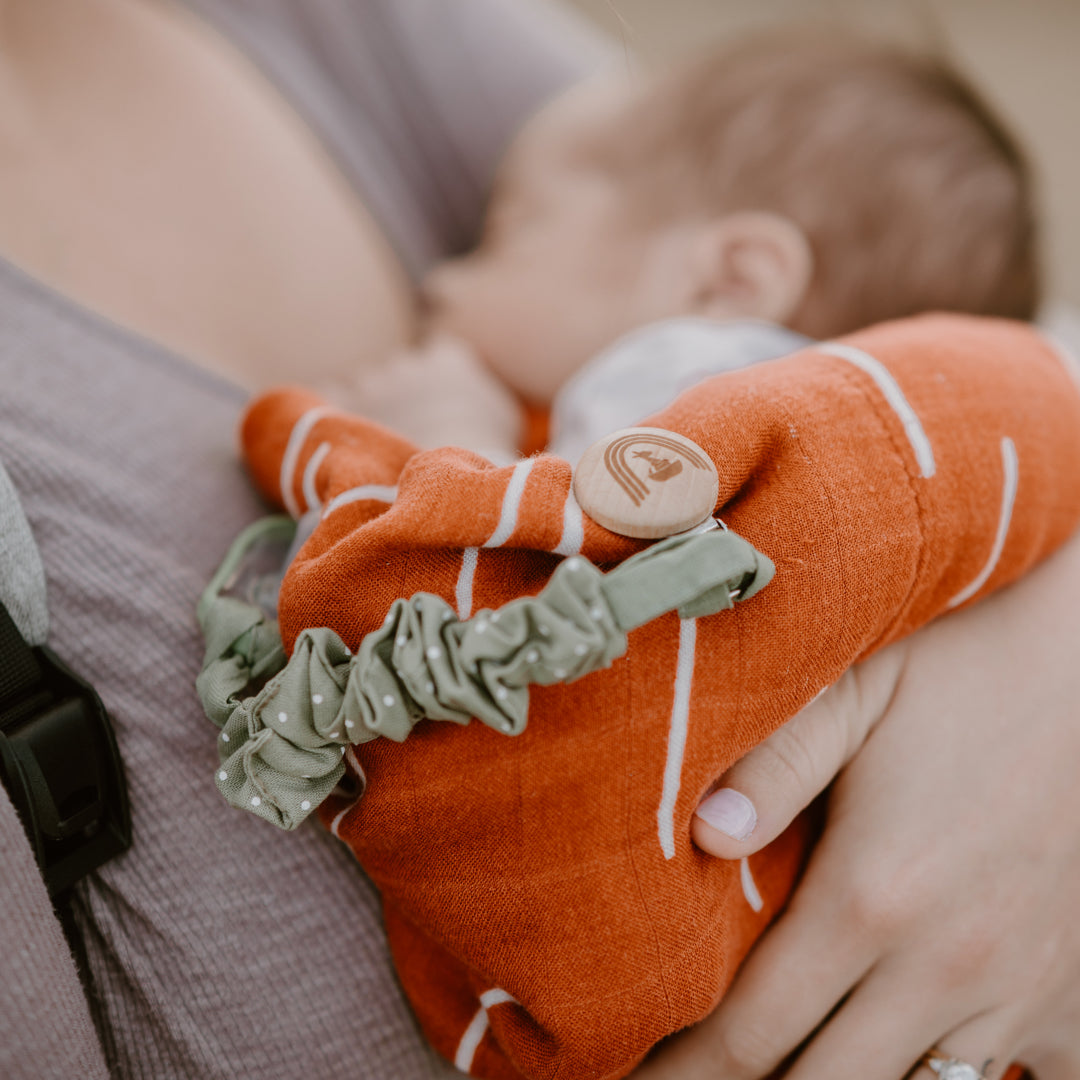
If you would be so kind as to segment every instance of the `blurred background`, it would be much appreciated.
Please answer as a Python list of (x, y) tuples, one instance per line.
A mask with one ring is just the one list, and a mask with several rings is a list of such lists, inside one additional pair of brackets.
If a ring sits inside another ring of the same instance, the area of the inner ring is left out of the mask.
[(1020, 137), (1038, 174), (1043, 215), (1047, 296), (1080, 309), (1080, 0), (568, 0), (624, 45), (628, 53), (654, 62), (758, 29), (790, 23), (837, 24), (944, 55), (969, 76)]

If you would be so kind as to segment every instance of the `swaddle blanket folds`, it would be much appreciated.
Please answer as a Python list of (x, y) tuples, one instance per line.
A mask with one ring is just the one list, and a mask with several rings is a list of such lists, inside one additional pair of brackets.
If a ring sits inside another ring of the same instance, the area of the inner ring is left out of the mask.
[[(357, 745), (338, 731), (351, 772), (366, 774), (366, 791), (331, 794), (318, 809), (323, 821), (354, 852), (382, 893), (388, 937), (403, 985), (432, 1044), (467, 1072), (488, 1078), (622, 1078), (660, 1038), (701, 1018), (716, 1004), (750, 946), (786, 901), (810, 838), (804, 821), (742, 865), (705, 857), (689, 840), (692, 810), (718, 776), (856, 662), (934, 618), (1017, 578), (1061, 543), (1080, 520), (1080, 395), (1062, 357), (1031, 328), (1013, 322), (935, 315), (886, 324), (755, 367), (706, 380), (646, 423), (684, 434), (710, 455), (721, 475), (717, 514), (776, 564), (775, 580), (751, 600), (707, 617), (663, 616), (630, 633), (626, 656), (576, 682), (532, 688), (526, 729), (510, 738), (487, 724), (419, 722), (403, 742), (380, 738)], [(501, 469), (460, 448), (422, 452), (374, 423), (330, 409), (308, 392), (283, 389), (258, 398), (245, 417), (241, 441), (253, 478), (268, 498), (298, 515), (316, 510), (322, 518), (286, 574), (278, 605), (286, 652), (307, 627), (331, 627), (352, 650), (382, 626), (397, 599), (433, 593), (463, 617), (540, 592), (562, 560), (577, 555), (607, 569), (649, 545), (608, 532), (582, 515), (571, 494), (571, 469), (563, 459), (543, 454)]]

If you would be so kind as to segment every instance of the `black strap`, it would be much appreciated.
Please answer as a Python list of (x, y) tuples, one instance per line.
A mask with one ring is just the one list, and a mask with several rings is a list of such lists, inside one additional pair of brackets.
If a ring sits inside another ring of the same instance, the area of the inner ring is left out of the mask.
[[(8, 702), (19, 700), (32, 690), (35, 685), (41, 682), (42, 673), (31, 648), (27, 645), (6, 608), (0, 603), (0, 718)], [(4, 724), (1, 718), (0, 727)]]
[(25, 642), (5, 607), (0, 603), (0, 778), (22, 820), (51, 896), (55, 899), (75, 882), (130, 845), (130, 818), (122, 767), (109, 718), (94, 688), (76, 675), (46, 647), (33, 648)]

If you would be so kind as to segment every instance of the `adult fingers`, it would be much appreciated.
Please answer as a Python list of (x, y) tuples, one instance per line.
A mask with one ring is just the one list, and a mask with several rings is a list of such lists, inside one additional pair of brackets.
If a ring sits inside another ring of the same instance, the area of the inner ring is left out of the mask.
[[(943, 1017), (926, 999), (925, 988), (914, 986), (896, 964), (885, 958), (866, 977), (842, 1006), (802, 1050), (789, 1071), (785, 1074), (786, 1080), (831, 1080), (838, 1076), (858, 1077), (862, 1080), (899, 1080), (909, 1074), (923, 1053), (942, 1032)], [(967, 1014), (963, 1007), (957, 1006), (952, 1015), (944, 1019), (946, 1028)]]
[(1022, 1042), (1022, 1025), (1016, 1009), (999, 1009), (989, 1011), (973, 1018), (937, 1040), (924, 1054), (926, 1060), (912, 1075), (912, 1080), (975, 1080), (980, 1076), (988, 1080), (1001, 1080), (1019, 1055)]
[(759, 850), (775, 839), (812, 800), (823, 791), (862, 745), (870, 731), (885, 712), (899, 682), (907, 656), (907, 645), (900, 643), (853, 667), (836, 683), (732, 767), (699, 806), (692, 823), (692, 839), (702, 850), (721, 858), (736, 859)]
[[(657, 1060), (669, 1071), (657, 1071), (656, 1078), (709, 1076), (710, 1080), (744, 1080), (767, 1076), (813, 1032), (862, 979), (879, 954), (879, 945), (867, 936), (852, 934), (839, 909), (830, 906), (817, 909), (795, 903), (755, 946), (717, 1010), (680, 1039)], [(815, 888), (813, 863), (804, 882), (805, 895), (827, 897), (827, 892)], [(643, 1078), (653, 1079), (653, 1073), (643, 1072)]]
[[(939, 986), (933, 968), (926, 965), (925, 956), (914, 962), (907, 952), (899, 952), (879, 962), (839, 1010), (804, 1048), (786, 1075), (786, 1080), (832, 1080), (837, 1076), (857, 1076), (864, 1080), (894, 1080), (911, 1075), (918, 1080), (969, 1080), (1001, 1080), (1018, 1049), (1022, 1028), (1021, 1009), (1016, 1006), (985, 1008), (979, 1003), (980, 993), (954, 994)], [(931, 1061), (919, 1066), (932, 1050)]]
[[(744, 1017), (726, 1001), (719, 1010), (712, 1053), (715, 1076), (728, 1080), (757, 1080), (770, 1075), (798, 1048), (800, 1054), (784, 1075), (789, 1080), (833, 1080), (837, 1076), (858, 1076), (862, 1080), (896, 1080), (909, 1075), (929, 1048), (941, 1051), (934, 1060), (971, 1063), (977, 1073), (958, 1068), (938, 1074), (938, 1080), (975, 1080), (979, 1072), (989, 1080), (1000, 1080), (1018, 1048), (1020, 1025), (1016, 1009), (993, 1009), (967, 1019), (978, 1006), (955, 998), (947, 1004), (932, 994), (933, 980), (921, 966), (917, 971), (901, 956), (881, 960), (861, 980), (825, 1023), (831, 1009), (821, 1003), (835, 994), (835, 985), (825, 994), (820, 984), (828, 969), (823, 969), (769, 1013), (768, 1027), (756, 1029), (746, 1024), (760, 1014), (760, 995)], [(934, 1080), (936, 1071), (927, 1066), (916, 1073), (918, 1080)], [(812, 1006), (798, 1017), (800, 995)], [(817, 1021), (808, 1028), (806, 1016), (817, 1015)], [(787, 1015), (793, 1005), (797, 1016)]]

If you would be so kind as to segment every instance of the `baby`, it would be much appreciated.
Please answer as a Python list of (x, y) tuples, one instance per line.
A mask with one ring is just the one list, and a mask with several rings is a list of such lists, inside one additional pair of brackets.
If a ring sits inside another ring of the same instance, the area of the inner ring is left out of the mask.
[[(573, 458), (598, 436), (650, 414), (705, 374), (791, 351), (810, 338), (827, 338), (873, 323), (927, 310), (948, 310), (1029, 319), (1038, 304), (1036, 236), (1028, 168), (1010, 136), (965, 82), (939, 64), (857, 41), (769, 35), (634, 88), (614, 79), (580, 89), (538, 114), (513, 143), (499, 171), (481, 241), (471, 253), (437, 267), (425, 284), (433, 338), (427, 347), (364, 376), (351, 404), (424, 446), (460, 444), (508, 461), (521, 440), (519, 401), (544, 411), (555, 403), (553, 450)], [(626, 332), (677, 315), (708, 319), (715, 332), (703, 358), (701, 325), (687, 330), (658, 367), (636, 347), (631, 371), (620, 371), (627, 355), (592, 363), (592, 375), (567, 388), (568, 380)], [(729, 334), (717, 322), (751, 319), (789, 328), (740, 327)]]
[[(804, 821), (744, 866), (706, 858), (690, 843), (690, 815), (711, 782), (858, 659), (940, 614), (1016, 578), (1065, 539), (1080, 518), (1080, 394), (1056, 353), (1021, 323), (943, 315), (892, 322), (748, 371), (735, 369), (870, 322), (932, 308), (1029, 317), (1037, 296), (1027, 175), (1011, 143), (969, 92), (938, 68), (863, 45), (771, 41), (684, 70), (639, 91), (594, 92), (584, 112), (565, 103), (538, 117), (508, 155), (479, 249), (433, 274), (428, 290), (437, 343), (371, 385), (371, 405), (404, 428), (424, 413), (419, 439), (463, 442), (511, 457), (518, 438), (515, 399), (555, 410), (580, 443), (680, 397), (649, 423), (690, 440), (718, 471), (723, 530), (646, 545), (603, 528), (577, 507), (565, 458), (546, 454), (502, 468), (463, 448), (425, 452), (389, 429), (336, 411), (305, 391), (274, 391), (251, 405), (241, 434), (254, 480), (270, 499), (318, 523), (283, 582), (278, 613), (289, 665), (242, 702), (247, 675), (260, 664), (262, 627), (236, 606), (209, 632), (204, 697), (221, 728), (218, 785), (229, 801), (289, 828), (313, 810), (354, 851), (383, 893), (387, 930), (402, 982), (431, 1041), (463, 1070), (487, 1077), (623, 1077), (659, 1038), (704, 1016), (792, 887), (809, 835)], [(611, 340), (642, 324), (683, 314), (703, 321), (668, 328), (694, 355), (642, 336), (590, 362)], [(367, 792), (332, 789), (345, 772)]]

